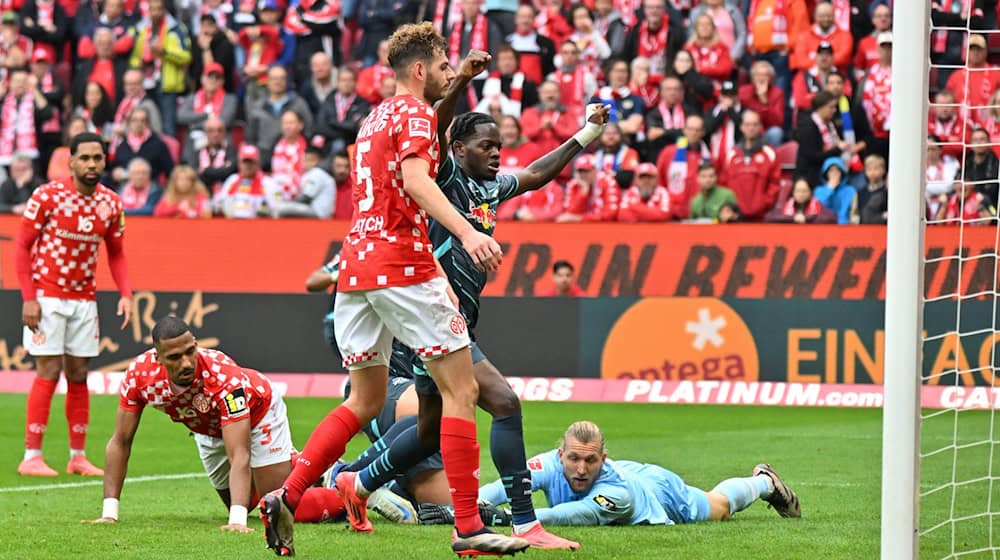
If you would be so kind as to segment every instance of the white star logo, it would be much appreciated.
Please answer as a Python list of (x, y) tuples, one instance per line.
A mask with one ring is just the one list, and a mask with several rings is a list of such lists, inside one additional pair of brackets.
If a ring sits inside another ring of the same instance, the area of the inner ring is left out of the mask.
[(718, 332), (728, 324), (722, 315), (712, 319), (709, 309), (703, 308), (698, 311), (698, 321), (686, 321), (685, 331), (695, 335), (692, 345), (696, 350), (703, 350), (707, 342), (711, 342), (715, 347), (719, 347), (724, 343), (724, 339)]

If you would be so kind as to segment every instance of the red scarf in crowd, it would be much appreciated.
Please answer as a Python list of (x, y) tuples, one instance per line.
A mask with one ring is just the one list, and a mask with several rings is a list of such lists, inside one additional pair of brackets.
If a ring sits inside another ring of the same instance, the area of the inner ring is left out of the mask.
[(636, 13), (642, 4), (641, 0), (613, 0), (613, 7), (619, 12), (622, 21), (626, 28), (630, 28), (634, 26), (636, 22)]
[(815, 112), (811, 114), (811, 118), (818, 128), (821, 134), (823, 144), (822, 151), (828, 151), (836, 147), (839, 139), (836, 129), (832, 122), (830, 123), (824, 123), (820, 117)]
[(583, 65), (578, 64), (572, 72), (568, 73), (561, 69), (556, 71), (555, 76), (560, 86), (561, 92), (560, 100), (565, 104), (567, 100), (583, 100), (586, 81), (586, 71)]
[(671, 108), (666, 105), (666, 102), (661, 100), (658, 106), (663, 122), (663, 127), (665, 130), (674, 129), (683, 129), (686, 118), (682, 103), (677, 103)]
[(198, 155), (199, 161), (198, 168), (199, 174), (210, 168), (221, 168), (225, 166), (226, 160), (226, 145), (224, 141), (222, 145), (214, 150), (211, 147), (207, 146), (198, 151)]
[(133, 152), (133, 154), (137, 154), (142, 146), (151, 136), (151, 131), (147, 127), (142, 134), (136, 135), (130, 132), (126, 136), (126, 140)]
[(347, 119), (348, 112), (356, 97), (356, 94), (353, 94), (348, 97), (343, 97), (340, 93), (335, 93), (335, 100), (336, 112), (338, 121), (343, 122)]
[(145, 189), (139, 190), (135, 189), (130, 181), (122, 190), (120, 195), (124, 208), (129, 210), (143, 207), (145, 205), (151, 190), (151, 186), (147, 186)]
[(225, 89), (220, 86), (209, 99), (204, 88), (199, 89), (195, 95), (193, 102), (194, 111), (199, 114), (204, 113), (216, 116), (220, 115), (224, 103), (225, 93)]
[(936, 117), (932, 121), (933, 130), (934, 130), (933, 134), (944, 140), (960, 134), (962, 133), (961, 119), (958, 118), (957, 114), (947, 121), (943, 121)]
[(669, 22), (669, 16), (665, 13), (660, 27), (656, 32), (651, 33), (648, 27), (648, 21), (644, 21), (640, 24), (638, 36), (638, 56), (645, 57), (650, 60), (650, 75), (657, 78), (662, 76), (666, 65), (666, 56)]
[(279, 140), (274, 149), (271, 166), (272, 172), (272, 178), (280, 184), (287, 200), (292, 200), (297, 196), (303, 170), (303, 155), (307, 145), (305, 137), (301, 135), (297, 140), (288, 141), (283, 137)]
[(120, 103), (115, 113), (113, 123), (115, 127), (126, 124), (129, 114), (141, 103), (145, 96), (125, 96)]
[[(469, 51), (474, 49), (484, 51), (488, 51), (488, 21), (483, 13), (479, 13), (476, 17), (472, 27), (469, 45)], [(449, 58), (451, 65), (457, 68), (462, 55), (461, 50), (461, 44), (465, 26), (464, 18), (456, 22), (452, 29), (449, 42)]]
[(888, 138), (889, 119), (891, 112), (891, 101), (892, 73), (891, 68), (882, 66), (877, 63), (870, 69), (865, 80), (862, 103), (871, 124), (873, 135), (882, 138)]
[(735, 144), (735, 123), (728, 113), (723, 119), (723, 123), (712, 135), (709, 142), (713, 160), (720, 161), (727, 155), (729, 151)]
[[(814, 198), (812, 198), (801, 211), (805, 216), (814, 216), (819, 214), (822, 210), (822, 204)], [(784, 206), (782, 212), (784, 216), (791, 217), (800, 212), (799, 211), (794, 199), (789, 197)]]
[(30, 92), (22, 95), (20, 101), (10, 92), (5, 96), (0, 113), (0, 163), (9, 163), (14, 154), (23, 154), (33, 158), (38, 156), (35, 129), (34, 98)]
[[(772, 34), (771, 43), (774, 45), (788, 45), (788, 35), (787, 10), (785, 0), (775, 0), (773, 6), (773, 11), (771, 15), (771, 26)], [(758, 19), (762, 15), (758, 11), (760, 4), (760, 0), (752, 0), (748, 21), (752, 22)], [(754, 40), (752, 34), (753, 25), (748, 25), (750, 34), (748, 38), (748, 44), (753, 44)]]

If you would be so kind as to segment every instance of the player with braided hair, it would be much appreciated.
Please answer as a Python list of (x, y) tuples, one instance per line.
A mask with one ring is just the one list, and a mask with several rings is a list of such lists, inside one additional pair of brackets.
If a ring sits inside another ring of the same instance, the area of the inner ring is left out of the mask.
[[(491, 56), (481, 51), (471, 51), (437, 109), (439, 138), (444, 138), (451, 124), (450, 157), (443, 158), (436, 182), (453, 206), (477, 231), (493, 236), (496, 225), (496, 208), (503, 201), (546, 185), (579, 153), (599, 136), (608, 119), (609, 108), (598, 105), (589, 105), (587, 123), (574, 137), (527, 167), (510, 175), (499, 175), (501, 142), (498, 125), (490, 116), (478, 113), (463, 114), (452, 122), (456, 100), (471, 79), (488, 65)], [(486, 281), (486, 273), (476, 267), (473, 259), (452, 234), (439, 223), (431, 221), (428, 232), (437, 258), (459, 300), (459, 308), (469, 328), (474, 374), (479, 387), (478, 405), (492, 415), (490, 451), (512, 504), (514, 536), (527, 540), (535, 548), (576, 550), (579, 544), (548, 533), (536, 518), (530, 497), (531, 479), (525, 455), (520, 401), (502, 375), (479, 348), (473, 331), (479, 317), (479, 298)], [(420, 413), (417, 425), (407, 429), (388, 442), (377, 441), (372, 449), (336, 476), (338, 489), (343, 483), (353, 485), (357, 496), (366, 496), (422, 460), (438, 451), (438, 425), (436, 419), (441, 417), (441, 397), (420, 360), (413, 356), (413, 368)], [(347, 510), (365, 512), (362, 502)]]

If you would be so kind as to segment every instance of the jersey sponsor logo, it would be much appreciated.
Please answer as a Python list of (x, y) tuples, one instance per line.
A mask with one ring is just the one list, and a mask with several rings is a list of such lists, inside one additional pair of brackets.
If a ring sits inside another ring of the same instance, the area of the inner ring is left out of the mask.
[(543, 464), (541, 459), (537, 457), (530, 459), (527, 463), (529, 470), (534, 471), (543, 471)]
[(210, 399), (204, 394), (200, 393), (194, 396), (192, 403), (195, 409), (204, 414), (208, 412), (210, 408)]
[(421, 136), (430, 140), (432, 127), (429, 119), (415, 117), (408, 120), (408, 132), (411, 137)]
[(615, 512), (618, 506), (615, 501), (608, 497), (601, 494), (597, 494), (593, 499), (595, 503), (604, 510), (610, 512)]
[(101, 221), (106, 221), (113, 215), (113, 210), (111, 206), (105, 201), (101, 201), (96, 209), (96, 213)]
[(469, 211), (466, 215), (466, 218), (480, 224), (483, 228), (488, 230), (493, 228), (496, 223), (496, 213), (487, 203), (483, 203), (477, 206), (470, 201), (469, 204)]
[(456, 314), (450, 319), (449, 326), (451, 331), (457, 335), (463, 334), (466, 330), (466, 323), (464, 319), (460, 314)]
[[(83, 242), (96, 243), (101, 241), (102, 237), (96, 234), (91, 234), (89, 235), (85, 233), (72, 232), (58, 227), (55, 231), (55, 235), (58, 237)], [(90, 224), (92, 230), (92, 223), (88, 221)]]
[(33, 199), (29, 199), (24, 210), (23, 215), (26, 219), (32, 220), (36, 219), (38, 211), (40, 208), (40, 204), (37, 200)]
[(230, 414), (235, 414), (240, 413), (246, 410), (246, 398), (244, 388), (240, 387), (227, 394), (224, 399), (227, 409)]
[(94, 226), (92, 216), (82, 216), (78, 216), (77, 231), (84, 233), (89, 233), (93, 231)]

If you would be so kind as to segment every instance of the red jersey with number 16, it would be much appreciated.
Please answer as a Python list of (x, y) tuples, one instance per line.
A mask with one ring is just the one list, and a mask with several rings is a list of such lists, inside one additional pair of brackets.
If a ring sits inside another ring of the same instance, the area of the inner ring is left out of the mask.
[(179, 394), (172, 391), (166, 368), (156, 361), (155, 350), (150, 350), (140, 355), (130, 363), (121, 384), (119, 408), (131, 412), (140, 412), (147, 404), (164, 412), (175, 422), (182, 423), (191, 431), (213, 437), (222, 437), (222, 426), (249, 417), (252, 426), (256, 426), (266, 414), (270, 406), (272, 393), (269, 381), (258, 372), (238, 366), (230, 357), (218, 350), (199, 348), (195, 381)]
[(357, 137), (351, 175), (353, 190), (354, 221), (342, 247), (338, 289), (342, 291), (356, 291), (413, 285), (428, 281), (437, 275), (432, 246), (427, 230), (427, 215), (403, 188), (401, 165), (406, 158), (417, 157), (428, 161), (430, 178), (434, 179), (438, 171), (440, 154), (436, 114), (427, 103), (410, 94), (386, 99), (363, 121)]

